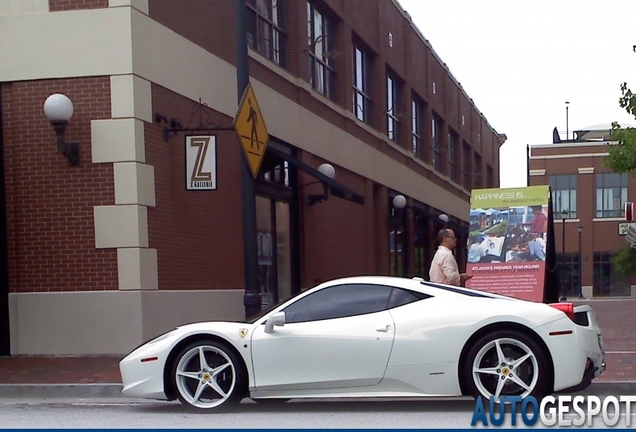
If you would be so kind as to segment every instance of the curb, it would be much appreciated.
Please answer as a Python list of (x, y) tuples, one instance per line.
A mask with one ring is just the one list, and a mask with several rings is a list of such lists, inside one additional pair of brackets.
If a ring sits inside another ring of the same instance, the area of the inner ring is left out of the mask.
[(0, 384), (0, 398), (77, 398), (106, 397), (121, 397), (122, 384), (110, 383), (102, 383), (98, 384)]
[[(122, 398), (122, 384), (116, 383), (84, 384), (0, 384), (0, 398)], [(594, 382), (587, 388), (579, 392), (569, 393), (558, 393), (562, 394), (599, 395), (636, 395), (636, 381), (606, 381), (602, 382)]]

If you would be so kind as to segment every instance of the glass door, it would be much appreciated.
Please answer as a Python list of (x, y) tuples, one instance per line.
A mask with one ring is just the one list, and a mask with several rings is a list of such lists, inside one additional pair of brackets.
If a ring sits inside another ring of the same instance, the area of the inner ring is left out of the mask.
[(265, 310), (271, 306), (292, 296), (292, 279), (290, 213), (289, 204), (272, 198), (256, 196), (257, 238), (258, 260), (258, 276), (261, 299), (261, 309)]

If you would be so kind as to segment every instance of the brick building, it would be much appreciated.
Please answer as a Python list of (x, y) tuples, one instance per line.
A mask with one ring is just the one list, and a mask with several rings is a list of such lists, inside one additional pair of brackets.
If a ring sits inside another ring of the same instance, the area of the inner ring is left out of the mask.
[[(506, 137), (495, 131), (401, 7), (394, 0), (245, 0), (250, 81), (270, 137), (251, 193), (245, 195), (242, 181), (243, 151), (232, 125), (238, 106), (235, 2), (230, 0), (0, 0), (0, 77), (2, 197), (0, 205), (0, 232), (4, 247), (0, 253), (0, 354), (122, 354), (144, 341), (179, 324), (201, 320), (242, 319), (245, 314), (244, 198), (256, 205), (256, 245), (260, 301), (264, 308), (320, 281), (359, 273), (426, 276), (444, 214), (462, 238), (456, 255), (463, 267), (471, 188), (498, 187), (499, 149)], [(56, 150), (56, 133), (42, 110), (45, 99), (58, 92), (71, 99), (74, 111), (64, 134), (64, 143), (79, 142), (79, 165)], [(191, 190), (190, 151), (195, 147), (191, 136), (205, 136), (206, 158), (192, 160), (210, 188)], [(326, 163), (335, 168), (335, 178), (327, 178), (317, 168)], [(403, 209), (392, 206), (397, 195), (407, 198)]]
[(615, 173), (603, 164), (604, 157), (608, 155), (608, 146), (614, 143), (610, 141), (611, 125), (596, 125), (574, 132), (572, 139), (562, 140), (555, 129), (553, 144), (530, 145), (528, 149), (528, 185), (550, 185), (554, 212), (557, 265), (563, 268), (563, 292), (570, 300), (582, 294), (585, 298), (615, 296), (636, 296), (636, 287), (629, 278), (616, 272), (610, 258), (619, 249), (627, 245), (626, 240), (625, 203), (635, 201), (636, 187), (628, 174)]

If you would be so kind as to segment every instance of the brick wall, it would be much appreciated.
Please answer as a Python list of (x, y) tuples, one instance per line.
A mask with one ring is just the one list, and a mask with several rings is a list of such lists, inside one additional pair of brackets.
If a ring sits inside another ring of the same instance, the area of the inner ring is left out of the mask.
[(109, 6), (109, 0), (49, 0), (50, 11), (54, 12), (70, 10), (80, 10), (89, 9), (108, 8)]
[[(163, 124), (154, 123), (145, 125), (147, 163), (155, 167), (156, 207), (148, 209), (149, 247), (158, 249), (159, 288), (164, 290), (191, 289), (235, 289), (244, 287), (243, 264), (243, 238), (240, 168), (242, 152), (234, 131), (221, 131), (217, 133), (217, 190), (203, 191), (187, 191), (185, 183), (185, 134), (181, 133), (167, 142), (163, 138)], [(192, 116), (198, 104), (153, 83), (153, 112), (159, 112), (168, 118), (178, 117), (184, 127), (199, 125), (199, 115)], [(230, 126), (233, 120), (206, 108), (202, 118), (203, 124), (213, 121), (222, 126)]]
[[(2, 85), (5, 171), (10, 292), (80, 291), (107, 290), (118, 289), (116, 251), (112, 249), (95, 249), (93, 213), (93, 205), (114, 205), (113, 164), (91, 164), (90, 120), (110, 118), (110, 82), (108, 77), (84, 78), (18, 82)], [(43, 103), (48, 96), (57, 92), (66, 94), (74, 103), (74, 114), (66, 131), (66, 142), (80, 142), (81, 160), (79, 167), (72, 167), (64, 156), (57, 152), (55, 133), (43, 111)]]

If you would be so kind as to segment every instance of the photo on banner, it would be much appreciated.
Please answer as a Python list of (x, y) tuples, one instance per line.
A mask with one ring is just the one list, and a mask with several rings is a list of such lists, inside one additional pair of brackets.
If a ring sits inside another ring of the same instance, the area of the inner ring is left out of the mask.
[(466, 282), (466, 287), (532, 301), (543, 301), (546, 270), (546, 252), (549, 239), (547, 234), (548, 220), (549, 185), (518, 188), (492, 189), (476, 189), (471, 192), (470, 222), (467, 249), (467, 273), (472, 274), (473, 278)]

